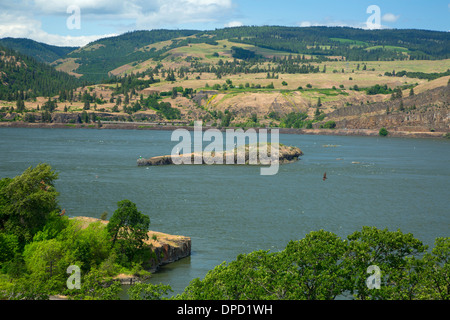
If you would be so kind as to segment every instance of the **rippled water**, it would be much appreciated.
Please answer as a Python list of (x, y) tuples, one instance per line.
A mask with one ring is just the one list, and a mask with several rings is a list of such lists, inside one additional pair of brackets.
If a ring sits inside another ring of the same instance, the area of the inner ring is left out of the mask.
[[(0, 158), (0, 177), (13, 177), (21, 173), (28, 167), (43, 162), (49, 163), (59, 174), (57, 188), (60, 193), (59, 203), (69, 216), (86, 216), (99, 217), (106, 210), (111, 217), (119, 200), (128, 199), (136, 203), (140, 211), (150, 216), (152, 230), (192, 237), (192, 256), (165, 267), (153, 277), (153, 282), (170, 284), (177, 294), (195, 277), (203, 278), (207, 271), (224, 261), (234, 260), (238, 254), (261, 249), (274, 251), (283, 249), (288, 241), (301, 239), (312, 230), (324, 229), (344, 237), (367, 225), (413, 233), (415, 237), (432, 246), (436, 237), (449, 236), (450, 218), (449, 204), (450, 144), (449, 140), (321, 136), (281, 135), (279, 142), (301, 148), (305, 154), (299, 162), (282, 166), (276, 176), (260, 176), (260, 168), (247, 166), (191, 166), (137, 167), (136, 160), (139, 156), (147, 157), (169, 154), (177, 142), (171, 142), (171, 131), (0, 128), (2, 143)], [(327, 172), (328, 180), (322, 182), (323, 172)]]

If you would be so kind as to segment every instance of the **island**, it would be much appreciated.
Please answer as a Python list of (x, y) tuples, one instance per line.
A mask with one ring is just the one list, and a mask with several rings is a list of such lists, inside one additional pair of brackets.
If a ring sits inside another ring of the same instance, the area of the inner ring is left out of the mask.
[[(250, 147), (253, 146), (248, 144), (228, 151), (215, 153), (214, 151), (210, 152), (194, 153), (175, 155), (174, 156), (170, 155), (157, 156), (146, 159), (142, 157), (137, 160), (137, 166), (152, 166), (171, 165), (175, 164), (174, 159), (176, 156), (188, 160), (182, 164), (194, 164), (195, 157), (201, 158), (201, 164), (211, 164), (206, 160), (212, 158), (221, 159), (220, 163), (216, 162), (212, 164), (234, 164), (253, 165), (270, 165), (272, 160), (271, 155), (272, 147), (276, 148), (278, 146), (278, 158), (275, 160), (280, 164), (285, 164), (295, 162), (304, 154), (300, 148), (292, 146), (288, 146), (281, 144), (273, 145), (269, 143), (265, 144), (260, 144), (253, 149)], [(230, 156), (235, 160), (230, 163), (226, 159)], [(250, 161), (252, 153), (255, 157), (255, 161)], [(262, 150), (265, 151), (263, 153), (259, 152)], [(238, 160), (243, 159), (241, 162)]]

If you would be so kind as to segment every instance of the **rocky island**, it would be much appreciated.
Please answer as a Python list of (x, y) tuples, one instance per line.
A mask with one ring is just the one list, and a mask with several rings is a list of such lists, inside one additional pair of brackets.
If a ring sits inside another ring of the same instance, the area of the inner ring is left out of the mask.
[[(147, 159), (143, 158), (139, 158), (137, 161), (137, 166), (150, 166), (171, 165), (176, 164), (174, 160), (178, 157), (185, 160), (183, 164), (193, 164), (196, 157), (201, 160), (202, 164), (233, 164), (254, 165), (270, 165), (271, 163), (272, 150), (277, 150), (278, 146), (278, 156), (276, 160), (279, 164), (284, 164), (298, 161), (303, 152), (298, 147), (288, 146), (281, 144), (273, 145), (269, 143), (267, 144), (261, 144), (257, 146), (247, 145), (238, 147), (233, 150), (218, 153), (212, 152), (192, 153), (187, 154), (158, 156)], [(226, 160), (229, 158), (232, 159), (232, 163)], [(267, 150), (263, 150), (264, 146)], [(211, 163), (213, 159), (215, 162)]]

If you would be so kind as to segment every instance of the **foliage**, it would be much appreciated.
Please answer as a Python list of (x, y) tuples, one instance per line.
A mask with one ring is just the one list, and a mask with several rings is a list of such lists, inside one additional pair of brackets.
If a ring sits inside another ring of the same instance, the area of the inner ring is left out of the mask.
[(386, 94), (390, 94), (394, 91), (386, 85), (387, 84), (381, 86), (377, 84), (373, 86), (366, 89), (365, 90), (368, 95)]
[(63, 72), (57, 71), (51, 66), (35, 60), (34, 59), (7, 48), (0, 47), (0, 100), (12, 101), (32, 99), (41, 96), (47, 97), (56, 95), (62, 90), (70, 90), (82, 85), (83, 82), (74, 77)]
[[(362, 231), (357, 231), (348, 236), (349, 241), (349, 249), (345, 255), (346, 262), (348, 261), (352, 276), (352, 283), (351, 290), (357, 299), (399, 299), (398, 295), (404, 290), (403, 285), (408, 285), (410, 279), (408, 277), (414, 269), (412, 259), (418, 258), (427, 249), (420, 240), (414, 238), (412, 234), (404, 234), (400, 230), (392, 232), (386, 229), (382, 230), (372, 227), (363, 227)], [(381, 289), (369, 289), (366, 284), (366, 280), (368, 276), (367, 269), (371, 265), (376, 265), (382, 270)]]
[[(117, 281), (113, 281), (111, 277), (131, 266), (130, 272), (137, 275), (148, 275), (142, 268), (142, 261), (136, 261), (145, 256), (136, 254), (146, 236), (142, 231), (147, 229), (150, 222), (148, 216), (139, 216), (135, 205), (128, 201), (119, 202), (119, 208), (116, 212), (110, 230), (114, 230), (114, 223), (120, 223), (118, 238), (120, 246), (113, 248), (110, 234), (105, 224), (100, 221), (85, 225), (82, 220), (70, 219), (61, 212), (56, 201), (57, 192), (54, 188), (54, 180), (58, 177), (48, 164), (40, 164), (34, 168), (30, 167), (23, 174), (12, 179), (6, 178), (0, 181), (0, 298), (9, 299), (47, 299), (51, 295), (65, 292), (74, 299), (116, 299), (121, 287)], [(72, 265), (80, 266), (82, 277), (82, 289), (67, 290), (66, 283), (68, 277), (67, 268)], [(118, 249), (124, 249), (124, 254), (128, 254), (126, 265), (120, 265), (122, 252)], [(129, 263), (133, 257), (136, 262)], [(125, 229), (131, 233), (122, 233)]]
[(301, 113), (293, 112), (288, 114), (281, 120), (281, 122), (280, 126), (284, 128), (303, 128), (305, 124), (305, 120), (309, 117), (307, 113)]
[(320, 127), (327, 129), (332, 129), (336, 128), (336, 124), (335, 121), (331, 120), (327, 122)]
[(63, 47), (50, 45), (34, 41), (34, 40), (22, 38), (4, 38), (0, 40), (0, 46), (6, 47), (14, 50), (22, 54), (33, 58), (40, 62), (47, 63), (51, 63), (63, 57), (67, 54), (77, 49), (77, 47)]
[(181, 117), (181, 113), (179, 109), (175, 108), (173, 108), (169, 102), (160, 102), (158, 101), (159, 97), (159, 95), (151, 95), (142, 101), (142, 105), (147, 108), (150, 108), (156, 110), (156, 111), (167, 119), (170, 120), (180, 119)]
[(162, 300), (164, 295), (167, 295), (169, 291), (173, 291), (169, 285), (164, 285), (162, 284), (156, 285), (149, 283), (135, 283), (127, 290), (130, 300)]
[(401, 71), (396, 73), (386, 73), (387, 76), (391, 76), (402, 77), (407, 76), (405, 77), (413, 78), (430, 80), (434, 80), (443, 77), (450, 75), (450, 69), (449, 69), (445, 72), (438, 73), (438, 72), (434, 73), (414, 72)]
[[(411, 234), (405, 234), (400, 231), (381, 230), (374, 227), (365, 227), (343, 239), (332, 233), (321, 230), (309, 233), (302, 240), (289, 242), (285, 249), (280, 252), (259, 251), (239, 255), (235, 261), (224, 263), (209, 271), (203, 280), (197, 278), (192, 280), (183, 293), (174, 298), (179, 299), (210, 300), (236, 300), (240, 299), (253, 300), (275, 299), (298, 300), (325, 300), (348, 297), (350, 293), (354, 299), (363, 300), (445, 299), (449, 299), (448, 289), (450, 284), (450, 238), (438, 238), (434, 249), (427, 254), (425, 245)], [(366, 281), (371, 274), (367, 274), (368, 266), (377, 265), (382, 273), (380, 278), (381, 284), (380, 289), (372, 289), (368, 287)]]
[(109, 222), (106, 229), (112, 240), (112, 244), (113, 246), (117, 245), (121, 253), (127, 257), (129, 261), (133, 261), (134, 258), (138, 257), (140, 252), (144, 245), (144, 241), (148, 239), (148, 229), (150, 224), (150, 220), (148, 216), (142, 214), (137, 208), (135, 204), (128, 200), (123, 200), (117, 203), (118, 208), (114, 213)]
[(94, 269), (81, 278), (81, 288), (72, 292), (68, 291), (70, 299), (77, 300), (117, 300), (118, 295), (122, 289), (121, 286), (120, 281), (111, 279), (105, 272), (97, 269)]
[(19, 240), (21, 244), (31, 240), (35, 234), (43, 228), (52, 212), (60, 212), (57, 200), (58, 193), (53, 185), (58, 175), (46, 164), (39, 164), (35, 168), (29, 167), (23, 174), (12, 179), (7, 178), (2, 180), (0, 184), (0, 230), (15, 235)]
[(384, 137), (388, 135), (388, 130), (385, 128), (381, 128), (379, 131), (379, 135)]

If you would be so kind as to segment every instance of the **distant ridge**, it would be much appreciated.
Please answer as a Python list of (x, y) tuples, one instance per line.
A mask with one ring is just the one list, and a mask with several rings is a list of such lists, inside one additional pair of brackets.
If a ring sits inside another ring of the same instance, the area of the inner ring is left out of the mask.
[(79, 47), (63, 47), (50, 45), (32, 40), (24, 38), (14, 38), (8, 37), (6, 38), (0, 39), (0, 46), (6, 47), (16, 51), (24, 55), (32, 57), (41, 62), (50, 63), (61, 58), (65, 56), (69, 53), (77, 49)]
[(148, 60), (161, 61), (171, 55), (171, 50), (196, 44), (203, 44), (218, 47), (218, 41), (227, 40), (237, 47), (252, 46), (255, 51), (270, 50), (285, 54), (313, 56), (324, 61), (331, 59), (343, 59), (347, 61), (382, 61), (405, 60), (438, 60), (450, 58), (450, 36), (449, 32), (408, 29), (390, 29), (368, 30), (346, 27), (295, 27), (273, 26), (244, 26), (205, 31), (193, 30), (144, 30), (128, 32), (118, 36), (106, 37), (90, 43), (82, 48), (53, 46), (26, 39), (5, 38), (0, 40), (0, 44), (41, 61), (59, 64), (69, 61), (72, 65), (77, 64), (76, 69), (70, 69), (74, 73), (83, 75), (83, 79), (96, 82), (108, 79), (112, 71), (126, 65), (134, 65)]

